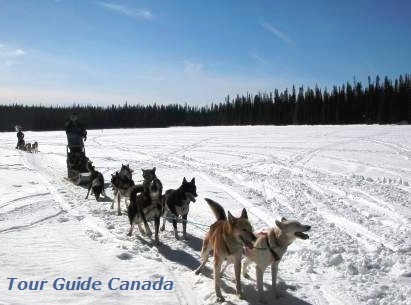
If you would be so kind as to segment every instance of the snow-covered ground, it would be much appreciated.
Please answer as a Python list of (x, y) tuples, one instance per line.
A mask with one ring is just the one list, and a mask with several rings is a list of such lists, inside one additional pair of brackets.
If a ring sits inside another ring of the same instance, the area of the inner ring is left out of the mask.
[[(186, 304), (193, 305), (215, 303), (211, 263), (203, 275), (195, 276), (193, 270), (199, 265), (201, 244), (205, 227), (215, 220), (203, 198), (208, 197), (216, 200), (237, 216), (245, 206), (255, 229), (271, 226), (283, 216), (297, 219), (312, 226), (309, 241), (298, 240), (290, 246), (280, 266), (279, 277), (280, 299), (269, 299), (270, 275), (265, 273), (266, 293), (270, 304), (320, 304), (324, 305), (355, 304), (411, 304), (411, 126), (292, 126), (284, 127), (242, 127), (170, 128), (164, 129), (90, 130), (85, 151), (108, 183), (112, 174), (126, 162), (135, 170), (134, 180), (141, 180), (139, 169), (156, 166), (158, 175), (166, 189), (179, 187), (183, 177), (196, 178), (199, 196), (190, 209), (188, 230), (191, 238), (187, 241), (175, 241), (170, 223), (160, 235), (161, 246), (154, 247), (151, 240), (138, 234), (130, 238), (125, 235), (129, 228), (127, 215), (118, 216), (110, 207), (111, 201), (84, 200), (87, 190), (66, 181), (66, 138), (64, 132), (25, 132), (26, 141), (39, 141), (39, 154), (31, 154), (15, 150), (16, 133), (0, 133), (0, 304), (42, 305), (51, 304)], [(158, 280), (161, 276), (175, 283), (173, 291), (112, 291), (104, 287), (99, 291), (56, 291), (49, 285), (42, 291), (8, 290), (10, 276), (21, 280), (52, 280), (61, 277), (71, 280), (92, 278), (106, 283), (112, 277), (124, 280)], [(258, 304), (254, 271), (251, 278), (242, 280), (247, 300), (238, 300), (234, 293), (234, 274), (231, 266), (223, 277), (223, 292), (228, 304)], [(111, 187), (107, 193), (112, 198)]]

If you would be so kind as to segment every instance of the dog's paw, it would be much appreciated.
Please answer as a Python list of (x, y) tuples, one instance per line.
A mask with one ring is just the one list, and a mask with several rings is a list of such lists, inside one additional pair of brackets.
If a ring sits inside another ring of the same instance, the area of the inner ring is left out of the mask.
[(237, 295), (239, 299), (244, 300), (245, 298), (244, 294), (242, 293), (244, 292), (237, 292)]
[(222, 296), (218, 296), (217, 298), (217, 302), (220, 303), (224, 302), (225, 300), (226, 299)]

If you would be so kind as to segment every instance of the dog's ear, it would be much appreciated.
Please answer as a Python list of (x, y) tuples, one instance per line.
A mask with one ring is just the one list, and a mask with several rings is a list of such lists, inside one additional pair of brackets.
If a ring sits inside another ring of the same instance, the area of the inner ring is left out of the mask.
[(185, 177), (183, 178), (183, 182), (181, 183), (186, 184), (187, 182), (187, 181)]
[(281, 222), (284, 222), (288, 220), (284, 217), (282, 217)]
[(156, 169), (156, 167), (153, 167), (152, 171), (155, 173)]
[(278, 228), (282, 229), (283, 227), (283, 223), (277, 220), (275, 222)]
[(141, 170), (144, 174), (144, 169), (142, 169)]
[(195, 184), (195, 178), (192, 178), (191, 182), (189, 183), (194, 184)]
[(235, 218), (228, 210), (227, 216), (228, 214), (228, 220), (229, 224), (233, 225), (235, 222)]
[(242, 218), (248, 219), (248, 217), (247, 212), (245, 208), (243, 208), (241, 215)]

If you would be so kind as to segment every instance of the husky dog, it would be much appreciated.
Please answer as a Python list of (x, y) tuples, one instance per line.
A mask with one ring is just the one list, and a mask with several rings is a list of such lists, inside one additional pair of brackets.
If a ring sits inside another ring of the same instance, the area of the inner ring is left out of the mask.
[(91, 190), (95, 197), (97, 201), (102, 193), (105, 198), (106, 196), (104, 186), (104, 178), (103, 176), (100, 172), (96, 171), (94, 166), (93, 166), (91, 161), (87, 161), (87, 170), (89, 171), (90, 175), (90, 183), (89, 185), (87, 194), (85, 199), (87, 199), (89, 195)]
[(25, 145), (25, 149), (27, 152), (31, 152), (31, 143), (26, 143)]
[[(156, 171), (156, 167), (151, 168), (153, 169), (142, 169), (143, 183), (141, 184), (135, 185), (139, 188), (138, 189), (139, 192), (148, 191), (148, 189), (152, 181), (157, 178), (155, 173)], [(158, 178), (157, 180), (159, 181)]]
[[(130, 223), (130, 229), (128, 235), (131, 236), (133, 231), (134, 224), (137, 223), (141, 233), (151, 236), (152, 234), (147, 222), (148, 221), (154, 220), (155, 226), (155, 244), (159, 245), (159, 238), (158, 236), (160, 224), (160, 218), (164, 211), (162, 196), (162, 182), (154, 175), (152, 182), (145, 183), (143, 192), (139, 194), (139, 186), (134, 186), (130, 194), (130, 204), (128, 208), (128, 215)], [(142, 223), (145, 225), (145, 233), (142, 228)]]
[(130, 168), (129, 164), (126, 165), (122, 164), (122, 166), (119, 172), (121, 179), (126, 180), (132, 180), (132, 176), (133, 170), (131, 169)]
[[(182, 218), (183, 234), (183, 238), (187, 240), (186, 229), (187, 221), (187, 217), (189, 210), (189, 206), (190, 202), (196, 202), (195, 197), (197, 197), (196, 187), (194, 178), (188, 183), (185, 177), (180, 187), (176, 190), (172, 189), (166, 191), (164, 197), (165, 204), (165, 208), (167, 211), (165, 215), (172, 218), (173, 225), (175, 238), (179, 240), (177, 229), (177, 219), (180, 215)], [(161, 231), (165, 230), (166, 217), (164, 217), (162, 226)]]
[(36, 140), (31, 146), (31, 151), (34, 153), (38, 153), (38, 143)]
[(253, 249), (253, 243), (256, 239), (245, 208), (243, 209), (240, 218), (233, 217), (230, 212), (226, 215), (223, 207), (213, 200), (205, 198), (217, 219), (215, 223), (211, 225), (209, 231), (204, 238), (201, 253), (202, 259), (202, 263), (194, 273), (199, 274), (205, 265), (209, 257), (211, 249), (213, 250), (214, 262), (214, 274), (215, 290), (218, 302), (223, 302), (224, 299), (221, 293), (221, 268), (223, 261), (227, 258), (229, 262), (234, 262), (234, 266), (236, 281), (236, 292), (240, 299), (244, 298), (241, 288), (241, 259), (243, 252), (243, 246)]
[(282, 217), (281, 221), (276, 221), (276, 227), (257, 233), (257, 239), (254, 244), (254, 248), (250, 249), (247, 248), (245, 252), (246, 258), (243, 267), (243, 276), (248, 277), (247, 269), (248, 265), (252, 262), (256, 263), (256, 272), (257, 286), (261, 303), (266, 301), (263, 296), (263, 274), (268, 265), (271, 265), (272, 273), (272, 289), (275, 296), (276, 296), (276, 279), (278, 270), (278, 266), (289, 245), (297, 238), (306, 240), (310, 237), (304, 233), (310, 230), (311, 226), (302, 224), (295, 220), (288, 220)]
[(119, 217), (121, 214), (121, 210), (120, 205), (121, 201), (121, 197), (125, 198), (126, 207), (127, 205), (127, 198), (130, 198), (130, 193), (134, 185), (134, 181), (130, 178), (129, 179), (130, 175), (125, 171), (124, 170), (122, 174), (120, 170), (120, 174), (118, 171), (114, 174), (112, 174), (111, 182), (113, 187), (114, 195), (113, 202), (111, 206), (111, 209), (113, 209), (115, 203), (117, 200), (118, 212)]

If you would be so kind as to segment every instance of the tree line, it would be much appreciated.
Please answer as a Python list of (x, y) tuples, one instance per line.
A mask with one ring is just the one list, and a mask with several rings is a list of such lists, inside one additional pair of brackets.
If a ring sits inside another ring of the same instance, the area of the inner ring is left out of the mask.
[(194, 106), (177, 104), (163, 105), (130, 105), (126, 103), (120, 106), (112, 105), (107, 107), (74, 105), (70, 106), (25, 106), (17, 104), (7, 105), (0, 105), (0, 131), (12, 131), (15, 125), (21, 125), (26, 130), (59, 130), (64, 128), (64, 124), (71, 113), (77, 113), (80, 119), (88, 129), (184, 126), (241, 125), (340, 124), (387, 124), (405, 122), (411, 122), (411, 81), (410, 74), (404, 74), (392, 80), (386, 76), (382, 81), (378, 75), (375, 80), (368, 79), (368, 84), (364, 86), (359, 82), (352, 84), (348, 82), (340, 86), (335, 86), (330, 90), (325, 89), (304, 87), (295, 88), (265, 93), (238, 95), (232, 98), (228, 95), (223, 103), (201, 106)]

